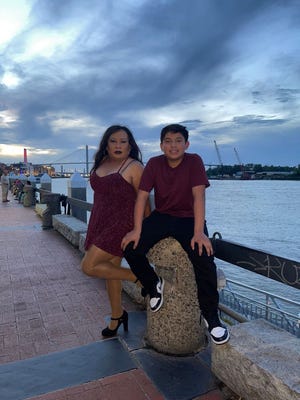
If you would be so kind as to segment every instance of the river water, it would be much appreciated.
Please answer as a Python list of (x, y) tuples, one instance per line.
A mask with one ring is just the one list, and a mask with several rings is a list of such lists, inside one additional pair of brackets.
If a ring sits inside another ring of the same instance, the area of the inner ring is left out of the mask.
[[(223, 239), (235, 242), (293, 260), (300, 261), (300, 181), (292, 181), (250, 180), (246, 181), (232, 180), (210, 180), (210, 186), (206, 191), (206, 218), (210, 236), (216, 231), (221, 233)], [(216, 260), (218, 267), (222, 268), (228, 278), (259, 288), (270, 291), (282, 296), (300, 302), (300, 290), (276, 282), (238, 267)], [(52, 179), (52, 192), (67, 194), (68, 179)], [(87, 202), (93, 202), (93, 193), (87, 181)]]

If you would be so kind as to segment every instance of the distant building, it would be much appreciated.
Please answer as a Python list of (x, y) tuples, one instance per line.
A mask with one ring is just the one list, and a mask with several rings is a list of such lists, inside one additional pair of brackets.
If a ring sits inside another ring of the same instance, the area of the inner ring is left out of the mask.
[(253, 170), (245, 170), (241, 171), (237, 171), (235, 174), (235, 178), (245, 180), (254, 179), (255, 171)]
[(24, 175), (29, 175), (40, 176), (44, 174), (45, 173), (49, 174), (50, 176), (55, 175), (55, 168), (41, 164), (37, 164), (33, 165), (32, 163), (28, 163), (21, 162), (17, 163), (11, 164), (10, 169), (17, 175), (23, 174)]
[(18, 162), (20, 163), (14, 163), (10, 165), (11, 170), (17, 175), (22, 174), (26, 175), (30, 175), (30, 170), (32, 166), (32, 164), (30, 163)]
[(41, 164), (36, 164), (32, 167), (34, 167), (34, 175), (41, 175), (45, 173), (51, 176), (55, 175), (56, 173), (55, 169), (54, 167)]
[(258, 179), (262, 179), (265, 177), (274, 177), (272, 178), (278, 177), (289, 176), (294, 174), (294, 172), (292, 171), (261, 171), (263, 172), (258, 172), (255, 174), (255, 178)]

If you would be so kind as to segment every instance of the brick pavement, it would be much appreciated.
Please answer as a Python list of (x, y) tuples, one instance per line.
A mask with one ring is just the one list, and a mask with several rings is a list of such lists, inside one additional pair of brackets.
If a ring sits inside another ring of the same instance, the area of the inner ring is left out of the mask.
[[(107, 325), (105, 319), (110, 311), (104, 281), (87, 277), (80, 270), (81, 253), (54, 230), (42, 230), (40, 219), (31, 207), (27, 208), (11, 198), (10, 203), (0, 203), (0, 364), (27, 359), (80, 346), (102, 340), (100, 332)], [(124, 373), (109, 376), (92, 382), (33, 398), (36, 400), (83, 399), (153, 399), (157, 400), (164, 399), (141, 367)], [(220, 400), (225, 398), (217, 388), (209, 393), (196, 398), (206, 400)], [(129, 311), (140, 310), (140, 306), (132, 302), (130, 298), (123, 294), (124, 307)]]
[[(56, 231), (50, 230), (42, 231), (41, 226), (41, 220), (34, 212), (32, 208), (26, 208), (12, 201), (1, 205), (0, 244), (0, 271), (1, 275), (0, 290), (0, 344), (1, 348), (0, 363), (18, 360), (89, 343), (101, 339), (100, 331), (106, 326), (105, 317), (110, 311), (104, 281), (87, 277), (81, 271), (80, 267), (81, 255), (78, 250), (74, 248), (60, 235)], [(127, 310), (134, 310), (139, 308), (124, 293), (124, 304)]]

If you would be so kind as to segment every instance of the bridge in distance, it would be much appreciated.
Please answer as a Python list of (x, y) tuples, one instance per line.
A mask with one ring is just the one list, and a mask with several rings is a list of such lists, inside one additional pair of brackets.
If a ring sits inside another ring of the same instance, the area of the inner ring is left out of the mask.
[[(45, 166), (54, 167), (58, 165), (61, 166), (60, 171), (60, 173), (70, 173), (70, 171), (68, 171), (64, 170), (64, 166), (80, 165), (84, 165), (85, 167), (83, 172), (88, 171), (90, 170), (92, 165), (94, 161), (88, 161), (91, 160), (91, 155), (89, 154), (89, 150), (87, 144), (85, 147), (85, 161), (65, 161), (67, 158), (71, 156), (73, 158), (75, 154), (81, 155), (82, 156), (83, 149), (78, 149), (67, 155), (61, 158), (62, 161), (57, 160), (53, 162), (45, 163), (42, 164)], [(217, 167), (221, 165), (219, 164), (214, 164), (210, 163), (208, 164), (204, 164), (206, 168), (207, 167)], [(71, 173), (74, 172), (73, 170)]]

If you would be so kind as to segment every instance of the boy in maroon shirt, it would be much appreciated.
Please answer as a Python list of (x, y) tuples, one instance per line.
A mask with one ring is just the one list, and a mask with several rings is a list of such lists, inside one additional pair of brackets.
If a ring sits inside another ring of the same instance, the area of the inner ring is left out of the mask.
[[(157, 275), (149, 263), (146, 255), (150, 248), (162, 239), (170, 236), (175, 238), (181, 245), (186, 252), (193, 265), (196, 279), (199, 305), (212, 339), (217, 344), (222, 344), (228, 342), (229, 336), (227, 328), (219, 321), (218, 308), (219, 297), (217, 289), (217, 281), (216, 266), (214, 262), (212, 245), (208, 237), (205, 219), (205, 190), (209, 184), (201, 157), (196, 154), (185, 153), (189, 146), (188, 131), (184, 126), (177, 124), (171, 124), (161, 130), (161, 149), (164, 154), (150, 159), (144, 169), (140, 184), (134, 212), (134, 229), (123, 238), (122, 245), (125, 257), (131, 269), (143, 286), (144, 293), (148, 293), (150, 297), (150, 308), (154, 313), (161, 308), (163, 301), (164, 280)], [(144, 220), (144, 213), (150, 192), (154, 188), (155, 210)]]

